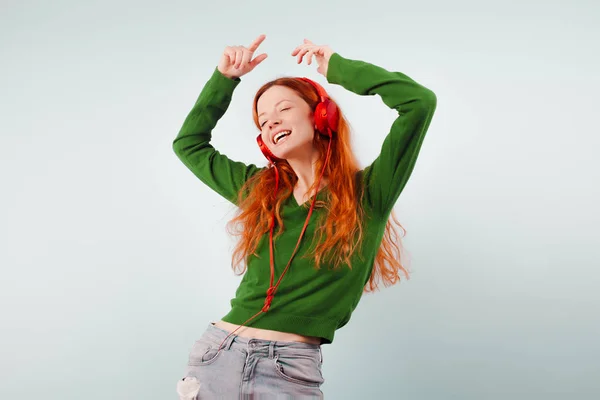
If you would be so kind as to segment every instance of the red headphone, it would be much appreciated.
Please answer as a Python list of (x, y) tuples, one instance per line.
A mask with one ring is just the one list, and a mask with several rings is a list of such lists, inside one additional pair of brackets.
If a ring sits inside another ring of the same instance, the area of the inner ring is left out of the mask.
[[(298, 78), (299, 79), (309, 83), (316, 89), (320, 98), (320, 101), (315, 108), (314, 115), (315, 126), (318, 132), (326, 135), (331, 139), (333, 136), (333, 132), (337, 132), (338, 126), (338, 121), (339, 113), (337, 105), (331, 100), (323, 87), (316, 82), (304, 77)], [(264, 142), (260, 133), (256, 138), (259, 148), (265, 157), (273, 164), (277, 161), (282, 161), (272, 153)]]

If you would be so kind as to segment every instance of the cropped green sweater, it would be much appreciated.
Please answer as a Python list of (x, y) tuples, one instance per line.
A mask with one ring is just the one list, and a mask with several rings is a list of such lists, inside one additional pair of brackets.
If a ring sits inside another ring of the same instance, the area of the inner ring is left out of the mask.
[[(328, 64), (327, 80), (359, 95), (379, 95), (385, 105), (397, 111), (398, 115), (384, 141), (379, 155), (370, 165), (357, 173), (364, 186), (363, 206), (367, 216), (364, 222), (362, 257), (356, 254), (351, 258), (352, 270), (345, 265), (335, 269), (325, 263), (317, 270), (310, 259), (301, 258), (309, 249), (316, 222), (327, 208), (315, 208), (301, 243), (288, 271), (282, 280), (269, 310), (250, 321), (247, 326), (322, 338), (322, 344), (332, 343), (336, 330), (347, 324), (362, 295), (371, 274), (376, 255), (380, 247), (387, 221), (395, 203), (410, 177), (427, 130), (436, 108), (436, 95), (401, 72), (391, 72), (367, 62), (347, 59), (334, 52)], [(173, 143), (173, 149), (182, 162), (205, 184), (236, 206), (238, 191), (247, 179), (266, 168), (233, 160), (216, 150), (211, 144), (211, 134), (217, 123), (227, 110), (234, 91), (241, 80), (226, 78), (216, 68), (199, 96)], [(221, 320), (240, 325), (262, 309), (270, 278), (268, 231), (256, 251), (258, 257), (250, 256), (246, 271), (231, 303), (231, 309)], [(291, 193), (281, 208), (285, 229), (283, 234), (274, 240), (275, 281), (281, 275), (295, 247), (308, 212), (307, 203), (299, 205)], [(317, 193), (317, 200), (328, 200), (327, 186)]]

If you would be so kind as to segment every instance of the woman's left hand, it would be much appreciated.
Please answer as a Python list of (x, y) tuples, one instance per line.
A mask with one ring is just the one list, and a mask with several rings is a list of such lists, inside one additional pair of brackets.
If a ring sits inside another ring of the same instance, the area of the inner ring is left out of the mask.
[(304, 44), (297, 46), (294, 50), (291, 55), (296, 56), (300, 65), (305, 54), (307, 57), (307, 64), (311, 65), (313, 54), (318, 64), (317, 72), (321, 73), (323, 76), (327, 77), (327, 72), (329, 60), (334, 51), (328, 45), (316, 45), (307, 39), (304, 39)]

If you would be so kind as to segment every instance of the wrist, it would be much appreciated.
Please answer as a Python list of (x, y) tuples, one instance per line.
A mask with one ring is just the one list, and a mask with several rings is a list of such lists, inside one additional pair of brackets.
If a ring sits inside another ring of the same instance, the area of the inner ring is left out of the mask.
[(224, 73), (219, 69), (217, 68), (220, 74), (227, 78), (232, 80), (236, 80), (240, 78), (239, 77), (232, 75)]

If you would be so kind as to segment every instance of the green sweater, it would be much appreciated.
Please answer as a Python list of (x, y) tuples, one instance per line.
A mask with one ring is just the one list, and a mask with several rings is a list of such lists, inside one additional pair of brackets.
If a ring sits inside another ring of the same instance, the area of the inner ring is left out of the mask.
[[(410, 177), (425, 135), (436, 108), (436, 97), (434, 93), (400, 72), (390, 72), (380, 67), (361, 61), (347, 59), (334, 52), (329, 61), (327, 80), (359, 95), (379, 95), (385, 105), (397, 111), (398, 115), (383, 142), (379, 156), (368, 166), (359, 173), (365, 188), (363, 204), (367, 217), (364, 225), (362, 250), (363, 261), (355, 254), (351, 259), (352, 267), (330, 268), (325, 264), (317, 271), (310, 260), (301, 258), (309, 248), (316, 221), (325, 208), (315, 208), (298, 251), (275, 296), (269, 311), (261, 314), (247, 324), (252, 327), (320, 337), (323, 344), (332, 343), (335, 331), (347, 324), (363, 293), (383, 237), (386, 223), (395, 203)], [(247, 179), (265, 168), (232, 160), (211, 146), (211, 133), (228, 108), (234, 91), (241, 79), (228, 79), (215, 69), (185, 121), (173, 144), (174, 151), (184, 164), (205, 184), (235, 205), (238, 191)], [(231, 310), (221, 320), (240, 325), (262, 309), (269, 284), (269, 244), (267, 231), (257, 250), (258, 257), (251, 257), (246, 271), (231, 303)], [(283, 234), (274, 241), (275, 281), (279, 278), (295, 247), (309, 209), (298, 204), (291, 193), (281, 208), (285, 229)], [(327, 186), (316, 194), (318, 200), (327, 200)], [(211, 251), (208, 243), (205, 251)]]

